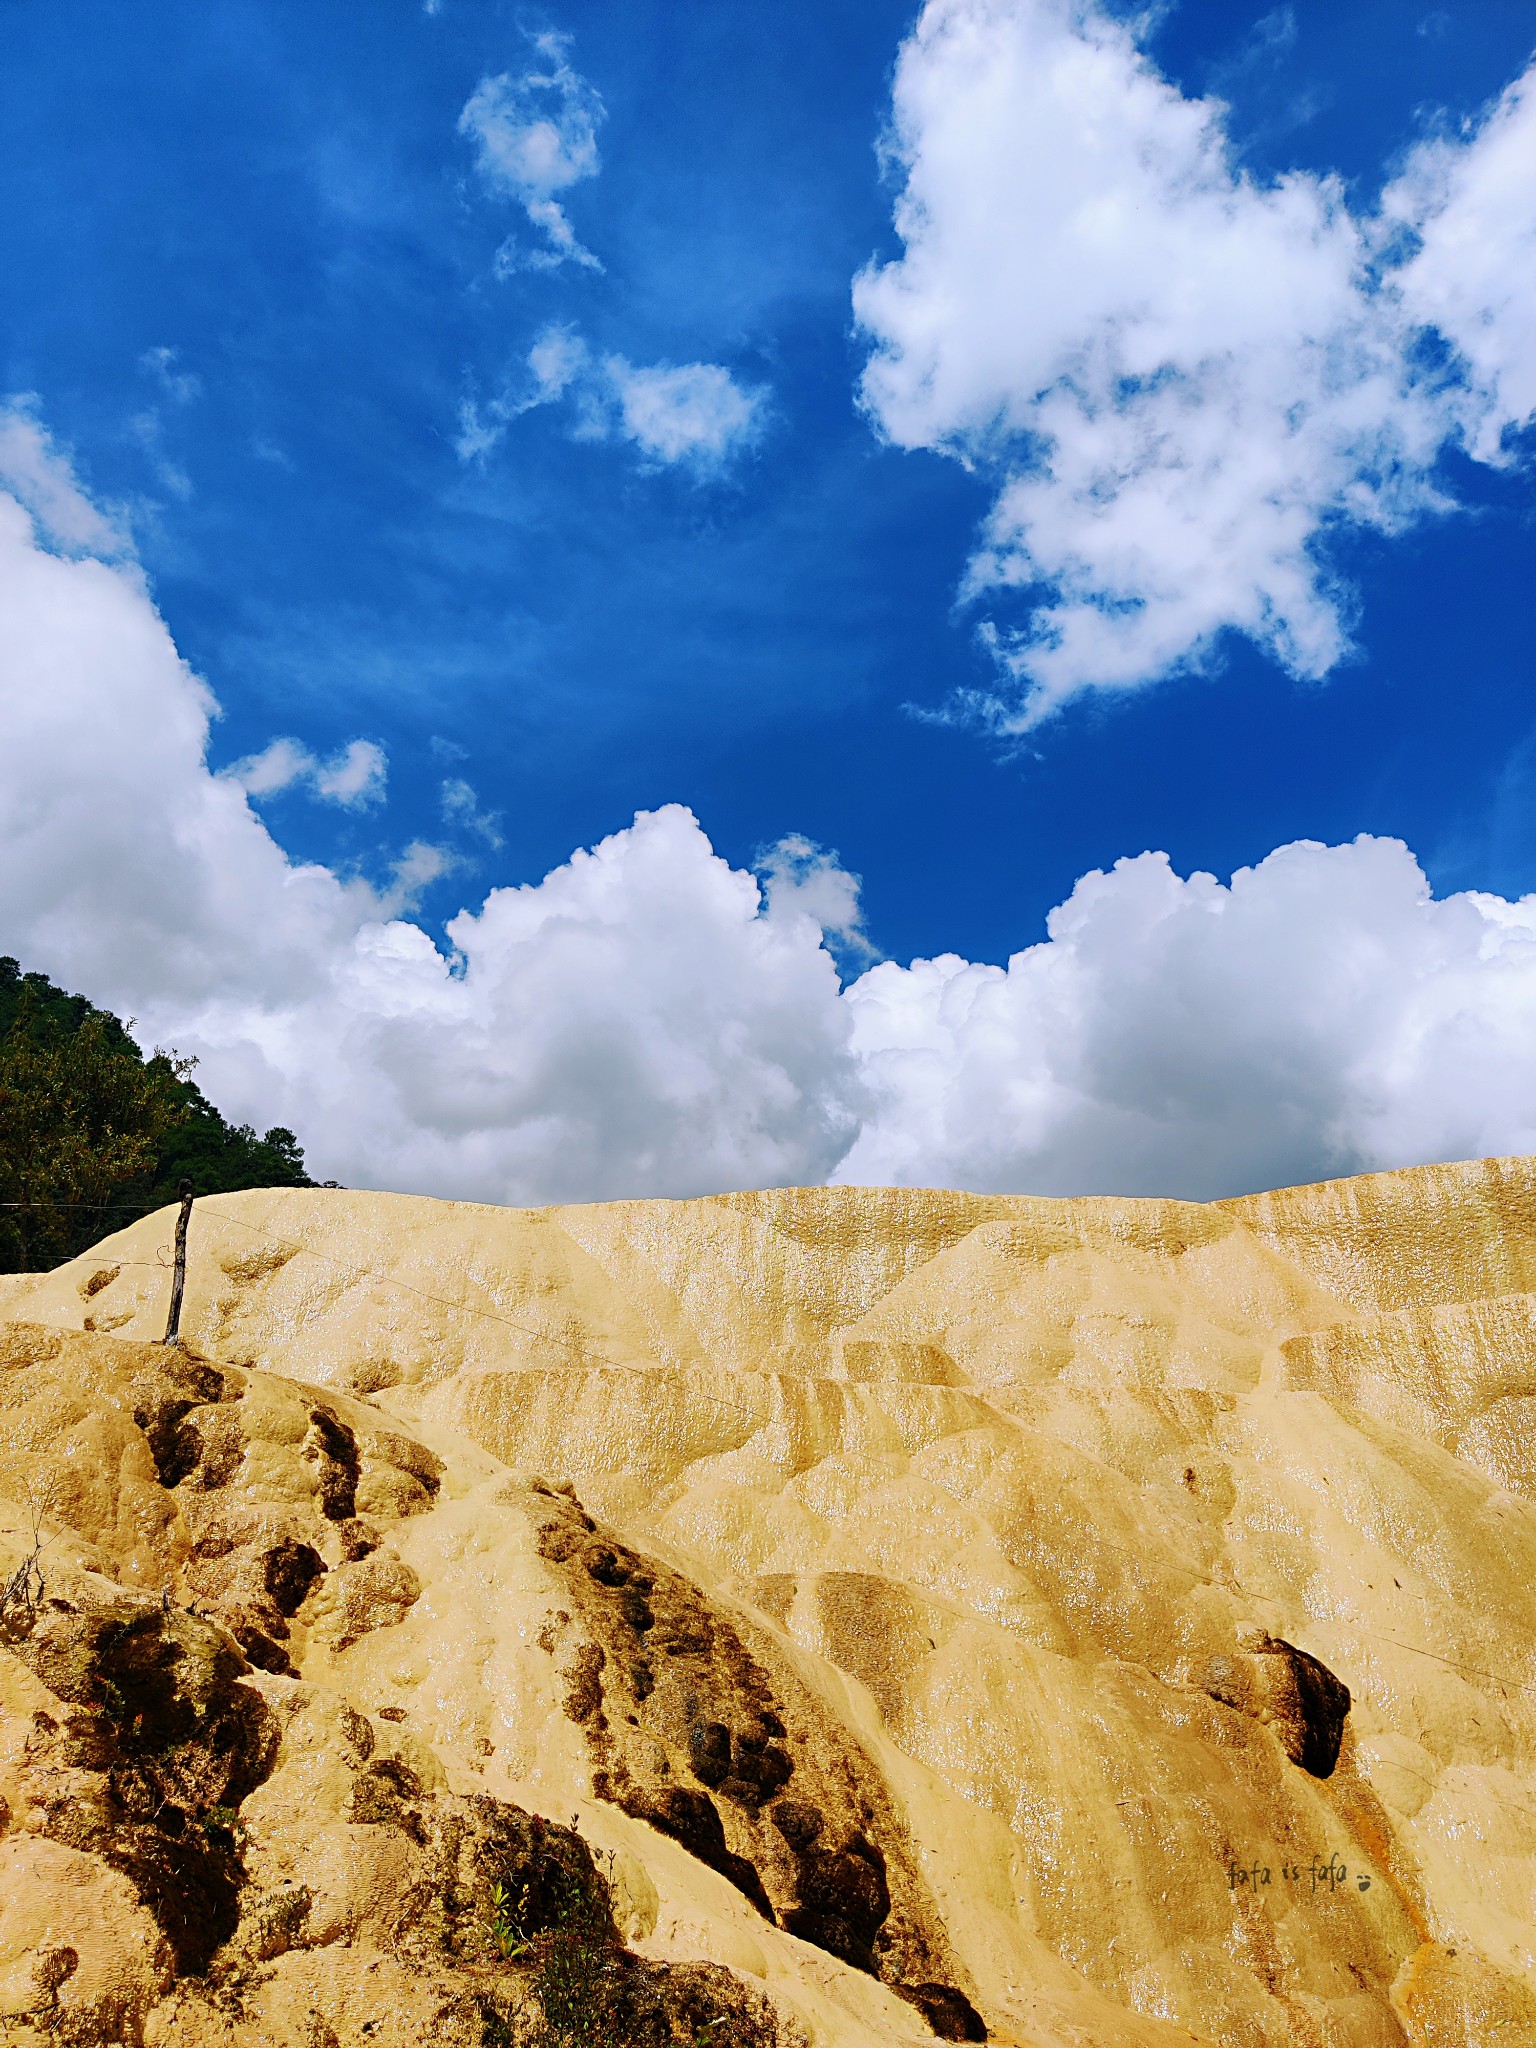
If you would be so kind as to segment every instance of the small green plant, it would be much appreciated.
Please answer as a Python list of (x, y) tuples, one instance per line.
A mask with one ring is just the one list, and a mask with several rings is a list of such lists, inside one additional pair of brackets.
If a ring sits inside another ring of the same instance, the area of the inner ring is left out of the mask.
[(529, 1886), (526, 1880), (514, 1888), (498, 1879), (491, 1888), (490, 1909), (487, 1924), (491, 1939), (502, 1961), (514, 1961), (526, 1954), (533, 1945), (533, 1937), (526, 1932), (523, 1921), (527, 1908)]
[(223, 1840), (238, 1851), (243, 1850), (247, 1842), (247, 1830), (236, 1806), (220, 1804), (210, 1807), (201, 1817), (200, 1824), (205, 1835), (212, 1841)]
[(597, 2048), (767, 2048), (773, 2034), (743, 2016), (717, 2012), (717, 1997), (663, 1966), (648, 1965), (626, 1950), (614, 1927), (611, 1904), (615, 1860), (611, 1852), (597, 1851), (575, 1857), (557, 1852), (522, 1872), (491, 1885), (482, 1924), (501, 1961), (516, 1965), (525, 1995), (531, 1994), (532, 2008), (508, 2005), (505, 1993), (487, 1985), (480, 2006), (484, 2048)]
[(525, 1946), (531, 1981), (542, 2015), (536, 2048), (592, 2048), (625, 2037), (614, 2025), (620, 1946), (615, 1940), (604, 1877), (594, 1868), (590, 1876), (568, 1867), (545, 1868), (544, 1881), (546, 1929)]

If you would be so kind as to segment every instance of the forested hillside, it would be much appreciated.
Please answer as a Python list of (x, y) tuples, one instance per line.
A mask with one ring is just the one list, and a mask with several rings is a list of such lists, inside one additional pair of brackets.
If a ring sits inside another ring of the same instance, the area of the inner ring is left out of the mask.
[(71, 1257), (106, 1232), (174, 1199), (183, 1178), (200, 1194), (276, 1185), (311, 1186), (297, 1140), (289, 1129), (274, 1127), (261, 1136), (250, 1125), (231, 1125), (191, 1079), (195, 1063), (159, 1049), (146, 1058), (119, 1019), (37, 973), (24, 973), (14, 957), (0, 958), (0, 1271), (40, 1270)]

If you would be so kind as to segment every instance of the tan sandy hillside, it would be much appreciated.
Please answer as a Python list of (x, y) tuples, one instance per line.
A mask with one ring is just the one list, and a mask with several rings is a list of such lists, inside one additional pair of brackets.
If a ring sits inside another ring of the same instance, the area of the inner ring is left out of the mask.
[[(162, 1349), (171, 1219), (150, 1217), (54, 1275), (1, 1281), (0, 1579), (45, 1545), (0, 1623), (0, 2040), (338, 2048), (579, 2039), (858, 2048), (944, 2036), (1080, 2048), (1532, 2048), (1536, 2041), (1536, 1160), (1391, 1173), (1213, 1206), (836, 1188), (526, 1211), (323, 1190), (219, 1196), (195, 1207), (182, 1353)], [(572, 1951), (573, 1899), (608, 2016), (584, 2036), (550, 1971)]]

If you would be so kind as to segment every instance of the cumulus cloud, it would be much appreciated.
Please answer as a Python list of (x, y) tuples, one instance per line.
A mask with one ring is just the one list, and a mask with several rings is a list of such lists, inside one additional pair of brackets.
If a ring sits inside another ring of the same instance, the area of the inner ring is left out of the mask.
[[(756, 881), (717, 858), (691, 815), (675, 806), (646, 814), (533, 886), (495, 890), (452, 922), (448, 951), (397, 911), (442, 852), (408, 848), (392, 889), (380, 891), (284, 856), (237, 781), (207, 767), (211, 693), (183, 664), (133, 565), (56, 553), (14, 494), (0, 494), (0, 948), (137, 1019), (145, 1042), (171, 1044), (201, 1058), (200, 1078), (227, 1113), (298, 1129), (318, 1173), (348, 1182), (498, 1200), (668, 1192), (823, 1179), (853, 1136), (849, 1021), (834, 965), (811, 918), (770, 909)], [(58, 454), (21, 437), (29, 483), (76, 545), (87, 503)]]
[[(110, 522), (98, 529), (108, 560), (80, 551), (90, 502), (28, 413), (13, 444), (27, 489), (59, 522), (55, 539), (11, 490), (0, 502), (0, 948), (137, 1019), (144, 1039), (200, 1056), (200, 1076), (229, 1115), (297, 1129), (317, 1173), (355, 1184), (524, 1203), (844, 1179), (1031, 1191), (1217, 1194), (1379, 1165), (1536, 1148), (1536, 902), (1465, 893), (1437, 902), (1411, 853), (1394, 841), (1289, 845), (1224, 884), (1148, 853), (1082, 879), (1039, 942), (999, 967), (955, 957), (872, 965), (844, 990), (830, 948), (866, 949), (855, 881), (827, 851), (793, 834), (762, 856), (762, 880), (727, 866), (685, 809), (653, 810), (530, 885), (494, 889), (450, 922), (446, 949), (403, 912), (452, 857), (422, 842), (407, 848), (384, 890), (286, 857), (237, 781), (206, 764), (212, 695), (183, 663)], [(451, 813), (479, 807), (473, 790), (443, 796)]]
[(501, 394), (483, 404), (471, 398), (462, 402), (457, 450), (462, 460), (481, 462), (499, 446), (512, 422), (528, 412), (564, 401), (570, 406), (572, 438), (591, 441), (616, 439), (630, 442), (651, 466), (688, 468), (701, 478), (715, 475), (760, 439), (767, 423), (767, 393), (762, 388), (741, 386), (724, 366), (700, 363), (638, 367), (616, 353), (598, 359), (574, 327), (553, 321), (541, 329), (514, 382)]
[(519, 74), (503, 73), (483, 78), (461, 112), (458, 131), (475, 142), (479, 171), (488, 186), (518, 202), (543, 240), (531, 249), (507, 242), (497, 258), (500, 270), (555, 268), (568, 261), (600, 271), (599, 260), (579, 242), (557, 195), (600, 171), (597, 133), (606, 113), (597, 91), (572, 68), (567, 57), (570, 38), (549, 31), (528, 38), (542, 63)]
[(797, 913), (816, 923), (842, 965), (866, 966), (879, 956), (864, 927), (858, 878), (844, 869), (836, 853), (822, 847), (802, 834), (791, 833), (761, 852), (755, 866), (762, 877), (769, 906), (777, 913)]
[(383, 747), (367, 739), (355, 739), (328, 759), (320, 759), (292, 737), (275, 738), (265, 749), (230, 766), (223, 774), (252, 797), (259, 798), (299, 787), (323, 801), (351, 809), (363, 809), (383, 800), (387, 779), (387, 760)]
[(1209, 874), (1179, 878), (1164, 855), (1148, 853), (1084, 877), (1049, 921), (1047, 938), (998, 967), (951, 957), (871, 968), (848, 992), (860, 1068), (874, 1101), (838, 1178), (1070, 1192), (1098, 1189), (1211, 1196), (1415, 1161), (1536, 1150), (1536, 903), (1468, 893), (1437, 902), (1416, 860), (1400, 842), (1363, 837), (1346, 846), (1293, 843), (1222, 885)]
[[(1025, 729), (1083, 690), (1127, 688), (1206, 659), (1222, 631), (1243, 631), (1299, 677), (1323, 675), (1348, 648), (1348, 631), (1322, 543), (1344, 525), (1392, 531), (1447, 503), (1431, 474), (1440, 450), (1464, 420), (1443, 384), (1417, 370), (1416, 330), (1440, 321), (1508, 418), (1525, 405), (1533, 341), (1530, 240), (1536, 217), (1536, 134), (1523, 85), (1476, 134), (1420, 154), (1396, 192), (1394, 225), (1421, 234), (1421, 254), (1398, 276), (1381, 222), (1356, 220), (1336, 179), (1295, 172), (1266, 185), (1235, 166), (1218, 102), (1188, 99), (1156, 72), (1129, 25), (1088, 0), (929, 0), (898, 58), (887, 157), (902, 181), (894, 218), (905, 252), (855, 281), (855, 314), (873, 346), (860, 389), (876, 427), (898, 447), (943, 450), (995, 480), (996, 496), (962, 588), (972, 601), (1021, 592), (1034, 606), (1026, 625), (987, 620), (1000, 688), (971, 707), (1004, 732)], [(1471, 443), (1487, 454), (1491, 426)]]

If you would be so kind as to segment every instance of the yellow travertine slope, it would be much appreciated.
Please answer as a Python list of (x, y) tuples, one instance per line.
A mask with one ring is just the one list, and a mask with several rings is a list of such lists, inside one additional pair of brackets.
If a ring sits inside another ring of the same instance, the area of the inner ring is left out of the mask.
[(195, 1206), (181, 1352), (162, 1348), (171, 1219), (151, 1217), (57, 1272), (0, 1286), (0, 1578), (40, 1542), (43, 1580), (0, 1621), (0, 2040), (211, 2045), (578, 2040), (577, 2022), (540, 2016), (542, 1918), (527, 1907), (524, 1945), (488, 1938), (496, 1873), (546, 1873), (601, 1895), (608, 1972), (632, 2003), (601, 2038), (871, 2047), (944, 2035), (1057, 2048), (1536, 2048), (1536, 1160), (1426, 1168), (1209, 1205), (841, 1188), (521, 1211), (320, 1189), (219, 1196)]

